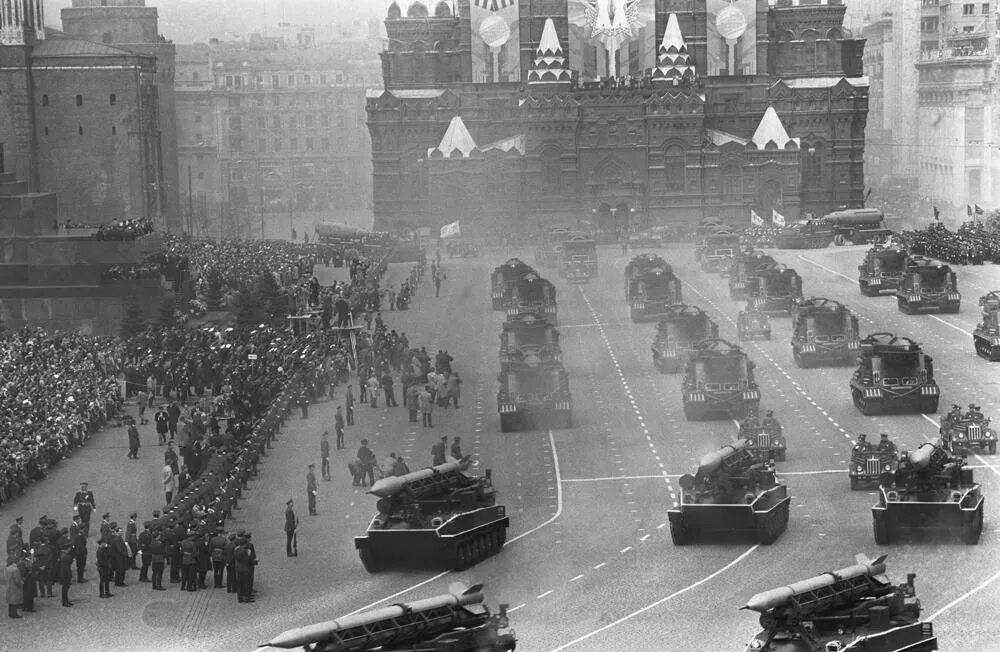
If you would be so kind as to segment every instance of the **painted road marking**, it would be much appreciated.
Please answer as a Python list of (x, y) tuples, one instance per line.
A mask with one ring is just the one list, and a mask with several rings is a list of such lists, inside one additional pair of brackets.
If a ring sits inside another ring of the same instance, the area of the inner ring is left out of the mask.
[(579, 580), (586, 576), (584, 574), (580, 574), (570, 579), (569, 581), (572, 582), (578, 581)]
[[(981, 462), (981, 464), (990, 469), (996, 475), (1000, 476), (1000, 469), (998, 469), (977, 453), (972, 453), (973, 456)], [(938, 428), (940, 424), (926, 414), (919, 415)], [(930, 440), (925, 434), (923, 438)]]
[(599, 569), (606, 565), (606, 562), (602, 562), (592, 567), (596, 570)]
[(962, 595), (952, 601), (934, 613), (925, 620), (932, 621), (934, 620), (943, 613), (981, 590), (1000, 578), (1000, 572), (998, 572), (979, 585)]
[(608, 481), (620, 481), (638, 479), (657, 479), (661, 480), (676, 477), (680, 477), (680, 474), (671, 475), (663, 474), (653, 475), (619, 476), (584, 478), (567, 478), (560, 481), (564, 483), (601, 482)]
[(553, 590), (549, 590), (537, 596), (536, 595), (536, 599), (541, 599), (553, 593)]

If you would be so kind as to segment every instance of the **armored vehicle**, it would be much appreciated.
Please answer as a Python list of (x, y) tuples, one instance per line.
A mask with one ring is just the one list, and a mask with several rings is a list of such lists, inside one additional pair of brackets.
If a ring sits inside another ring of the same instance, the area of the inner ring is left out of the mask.
[(700, 262), (704, 254), (707, 244), (707, 236), (712, 233), (721, 229), (728, 229), (731, 228), (721, 222), (720, 218), (716, 217), (707, 217), (702, 220), (696, 228), (695, 233), (695, 258), (696, 262)]
[(706, 236), (703, 252), (700, 261), (702, 271), (720, 273), (728, 271), (740, 247), (740, 234), (727, 227), (722, 227)]
[(686, 545), (700, 532), (713, 531), (732, 536), (744, 532), (753, 533), (760, 544), (772, 544), (787, 527), (790, 499), (786, 486), (776, 480), (773, 469), (756, 461), (742, 440), (702, 457), (695, 475), (685, 474), (679, 480), (681, 492), (679, 505), (667, 511), (672, 540), (675, 545)]
[(826, 248), (834, 241), (835, 233), (833, 226), (818, 220), (806, 220), (782, 227), (775, 237), (775, 247), (781, 249), (811, 249)]
[(490, 470), (482, 477), (466, 475), (469, 458), (411, 472), (402, 476), (387, 477), (374, 482), (368, 493), (378, 496), (377, 507), (379, 512), (372, 520), (365, 534), (355, 538), (355, 545), (365, 569), (372, 574), (392, 566), (423, 568), (464, 569), (500, 551), (505, 541), (509, 522), (504, 506), (497, 505)]
[(821, 221), (833, 227), (834, 233), (834, 242), (839, 245), (850, 244), (865, 244), (884, 239), (892, 235), (892, 231), (884, 226), (884, 213), (877, 209), (864, 208), (835, 211), (823, 217)]
[(501, 370), (499, 377), (498, 410), (500, 417), (501, 431), (505, 432), (535, 428), (567, 428), (572, 426), (572, 403), (567, 374), (561, 363), (547, 362), (532, 366), (524, 365), (513, 366), (507, 370)]
[(560, 262), (563, 251), (563, 243), (570, 234), (570, 230), (565, 227), (552, 227), (541, 237), (536, 252), (536, 262), (542, 266), (555, 266)]
[(850, 387), (854, 404), (865, 416), (872, 416), (884, 413), (915, 412), (932, 413), (937, 412), (940, 393), (939, 388), (934, 378), (932, 358), (924, 353), (918, 344), (909, 338), (886, 332), (869, 334), (862, 340), (858, 360), (858, 366), (850, 380)]
[(683, 370), (684, 365), (697, 343), (705, 339), (713, 339), (718, 337), (718, 326), (706, 313), (696, 306), (689, 306), (682, 303), (667, 307), (657, 326), (657, 333), (651, 347), (655, 368), (662, 373), (678, 373)]
[(759, 267), (753, 274), (757, 279), (756, 283), (748, 284), (746, 291), (748, 300), (752, 302), (756, 310), (770, 314), (781, 314), (792, 315), (796, 305), (802, 298), (802, 280), (795, 270), (780, 263), (767, 263)]
[(939, 431), (945, 446), (955, 454), (970, 450), (986, 450), (991, 454), (995, 454), (997, 449), (997, 432), (991, 428), (991, 418), (984, 415), (977, 405), (970, 404), (969, 411), (963, 414), (957, 406), (953, 406), (952, 410), (941, 417)]
[(634, 322), (651, 321), (664, 314), (670, 305), (682, 303), (682, 293), (680, 281), (674, 274), (671, 266), (659, 256), (652, 254), (643, 254), (632, 259), (625, 269), (625, 291), (630, 313), (630, 319)]
[(858, 327), (858, 318), (850, 312), (846, 306), (834, 300), (818, 297), (811, 297), (798, 304), (793, 320), (791, 342), (794, 360), (800, 368), (822, 365), (855, 364), (860, 347)]
[(898, 467), (899, 453), (895, 445), (886, 438), (877, 444), (867, 441), (865, 435), (860, 435), (858, 440), (852, 447), (851, 456), (848, 466), (851, 490), (857, 490), (866, 486), (877, 485), (884, 473), (894, 473)]
[(686, 362), (682, 393), (685, 417), (690, 421), (717, 418), (743, 417), (749, 410), (757, 411), (759, 407), (760, 392), (753, 373), (755, 365), (740, 348), (723, 339), (707, 339), (695, 345), (695, 350)]
[(506, 310), (508, 317), (526, 313), (533, 313), (544, 318), (554, 326), (557, 322), (556, 288), (551, 282), (539, 276), (536, 272), (532, 271), (525, 274), (515, 282), (509, 286), (509, 291), (507, 295)]
[(761, 630), (747, 645), (746, 652), (931, 652), (939, 650), (931, 622), (920, 621), (921, 605), (915, 594), (914, 574), (908, 574), (906, 584), (894, 585), (885, 575), (885, 555), (869, 561), (864, 555), (857, 555), (855, 565), (822, 574), (754, 595), (743, 608), (760, 613)]
[(881, 294), (895, 294), (905, 274), (907, 259), (907, 250), (896, 246), (886, 247), (876, 246), (868, 250), (862, 263), (858, 266), (859, 276), (859, 287), (862, 294), (866, 296), (877, 296)]
[(964, 543), (971, 545), (978, 543), (983, 527), (984, 499), (979, 484), (974, 482), (972, 469), (960, 458), (954, 457), (942, 448), (932, 443), (924, 443), (909, 455), (902, 453), (896, 473), (886, 473), (881, 480), (877, 504), (872, 507), (874, 537), (876, 544), (885, 545), (896, 540), (901, 531), (907, 529), (921, 530), (940, 529), (957, 533)]
[(757, 284), (756, 270), (776, 261), (771, 256), (759, 251), (750, 251), (738, 256), (730, 267), (728, 278), (731, 300), (742, 300), (746, 298), (748, 282), (752, 282), (756, 288)]
[(767, 340), (771, 340), (771, 328), (767, 314), (757, 309), (752, 300), (749, 300), (746, 310), (740, 311), (737, 318), (738, 341), (751, 341), (760, 339)]
[(491, 276), (492, 286), (492, 310), (506, 310), (506, 304), (508, 303), (511, 290), (514, 284), (526, 274), (535, 272), (533, 268), (517, 258), (513, 258), (495, 268)]
[(961, 296), (958, 291), (956, 275), (948, 265), (920, 256), (910, 256), (906, 265), (904, 275), (896, 291), (898, 307), (900, 311), (909, 314), (925, 312), (959, 313)]
[(974, 346), (978, 355), (990, 361), (1000, 361), (1000, 291), (992, 291), (980, 298), (979, 303), (982, 309), (982, 320), (977, 325), (973, 333)]
[(542, 318), (533, 313), (524, 313), (508, 317), (502, 328), (500, 339), (500, 359), (501, 369), (508, 369), (513, 366), (533, 366), (548, 362), (561, 362), (562, 358), (558, 330)]
[(562, 244), (560, 275), (568, 278), (568, 272), (573, 269), (582, 266), (589, 272), (590, 276), (596, 278), (598, 274), (597, 242), (589, 236), (584, 234), (571, 234)]
[(320, 623), (288, 630), (273, 638), (265, 646), (283, 649), (304, 649), (314, 652), (353, 652), (419, 650), (426, 652), (504, 652), (516, 649), (516, 639), (509, 627), (506, 604), (501, 604), (495, 616), (483, 605), (482, 584), (469, 587), (457, 582), (450, 585), (448, 594), (394, 604)]

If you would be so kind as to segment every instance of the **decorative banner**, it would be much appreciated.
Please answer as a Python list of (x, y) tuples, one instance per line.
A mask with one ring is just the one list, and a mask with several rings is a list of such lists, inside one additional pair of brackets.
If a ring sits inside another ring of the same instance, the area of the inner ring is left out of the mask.
[(520, 58), (519, 11), (516, 0), (475, 0), (470, 8), (472, 32), (472, 69), (473, 81), (478, 83), (520, 81)]
[(610, 76), (641, 76), (644, 70), (655, 67), (659, 39), (655, 32), (655, 0), (567, 0), (567, 16), (569, 24), (569, 58), (573, 69), (579, 70), (583, 82)]
[(786, 226), (785, 217), (776, 211), (777, 210), (772, 209), (772, 221), (774, 225), (781, 226)]
[(752, 208), (750, 211), (751, 215), (751, 224), (755, 225), (760, 226), (764, 224), (763, 218), (756, 213)]
[(751, 75), (757, 73), (756, 58), (757, 27), (756, 22), (756, 0), (706, 0), (707, 12), (707, 59), (709, 75)]
[(446, 225), (440, 229), (440, 238), (444, 239), (452, 236), (460, 234), (460, 224), (459, 220), (454, 222)]

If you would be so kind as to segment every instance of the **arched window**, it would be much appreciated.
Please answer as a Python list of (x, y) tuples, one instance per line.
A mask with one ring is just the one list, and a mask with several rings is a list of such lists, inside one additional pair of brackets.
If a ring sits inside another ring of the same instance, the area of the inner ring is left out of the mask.
[(743, 193), (743, 177), (742, 166), (737, 163), (733, 162), (725, 165), (722, 170), (722, 197), (724, 201), (738, 201), (742, 199)]
[(561, 187), (561, 151), (556, 147), (547, 147), (541, 153), (541, 178), (543, 191), (558, 193)]
[(685, 160), (685, 153), (684, 148), (679, 145), (671, 145), (665, 150), (664, 159), (665, 191), (670, 192), (683, 192), (685, 189), (685, 179), (686, 175)]

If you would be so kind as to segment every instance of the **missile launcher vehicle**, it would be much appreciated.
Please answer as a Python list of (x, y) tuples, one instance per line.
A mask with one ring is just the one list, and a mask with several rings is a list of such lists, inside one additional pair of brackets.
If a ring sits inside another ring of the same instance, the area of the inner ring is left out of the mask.
[(970, 404), (969, 411), (963, 414), (957, 406), (953, 406), (952, 410), (941, 417), (939, 431), (943, 444), (951, 451), (956, 454), (971, 450), (987, 451), (991, 454), (995, 454), (997, 449), (997, 435), (995, 430), (991, 428), (991, 417), (986, 417), (975, 404)]
[(754, 595), (742, 609), (759, 612), (762, 630), (745, 647), (746, 652), (929, 652), (939, 649), (931, 622), (920, 621), (921, 605), (915, 594), (914, 574), (908, 574), (906, 584), (894, 585), (885, 575), (885, 555), (871, 561), (862, 555), (856, 555), (857, 564)]
[(885, 227), (883, 211), (876, 209), (862, 208), (835, 211), (824, 216), (821, 221), (834, 229), (834, 241), (836, 245), (855, 244), (863, 244), (884, 240), (892, 235), (892, 231)]
[(909, 338), (884, 332), (870, 334), (862, 340), (857, 367), (850, 380), (850, 387), (854, 405), (864, 416), (873, 416), (885, 413), (904, 413), (908, 412), (933, 413), (937, 411), (940, 394), (940, 390), (934, 378), (933, 359), (922, 351), (920, 346)]
[(462, 570), (499, 552), (505, 543), (509, 520), (504, 506), (497, 504), (490, 470), (482, 477), (468, 475), (469, 459), (464, 458), (398, 476), (386, 477), (375, 482), (368, 492), (378, 497), (377, 506), (379, 512), (372, 520), (365, 534), (355, 538), (355, 545), (365, 569), (372, 574), (392, 566)]
[(771, 328), (767, 314), (758, 310), (752, 300), (748, 300), (748, 304), (745, 310), (739, 312), (737, 318), (737, 331), (738, 341), (771, 340)]
[(677, 304), (668, 307), (665, 314), (660, 320), (657, 326), (657, 333), (651, 347), (655, 368), (662, 373), (678, 373), (682, 371), (689, 356), (693, 353), (696, 344), (705, 339), (718, 338), (718, 326), (706, 313), (696, 306), (690, 306), (683, 304)]
[(531, 366), (520, 364), (501, 370), (498, 379), (500, 385), (497, 397), (501, 431), (506, 432), (535, 428), (568, 428), (572, 426), (572, 397), (569, 390), (568, 375), (560, 362), (551, 361)]
[(904, 273), (896, 292), (897, 302), (899, 311), (908, 314), (936, 312), (941, 313), (958, 313), (960, 309), (961, 296), (958, 290), (956, 274), (948, 265), (920, 256), (909, 256)]
[(305, 649), (311, 652), (397, 652), (418, 650), (422, 652), (506, 652), (516, 649), (516, 638), (509, 626), (506, 604), (501, 604), (497, 614), (492, 614), (483, 604), (482, 584), (469, 587), (457, 582), (450, 585), (448, 594), (394, 604), (320, 623), (288, 630), (275, 637), (264, 646), (282, 649)]
[(990, 361), (1000, 361), (1000, 291), (992, 291), (980, 298), (979, 304), (982, 309), (981, 320), (977, 325), (973, 332), (974, 347), (978, 355)]
[(552, 325), (557, 324), (557, 314), (556, 291), (555, 286), (549, 281), (541, 277), (536, 272), (532, 271), (526, 273), (509, 286), (504, 307), (508, 318), (525, 313), (532, 313), (547, 320)]
[(516, 258), (512, 258), (494, 269), (491, 277), (492, 291), (492, 309), (498, 311), (507, 309), (513, 285), (521, 279), (524, 275), (535, 271), (531, 266)]
[(755, 412), (759, 409), (760, 392), (753, 373), (755, 365), (741, 348), (722, 339), (708, 339), (699, 342), (685, 365), (685, 374), (682, 386), (682, 396), (685, 417), (690, 421), (714, 418), (741, 418), (751, 410)]
[(632, 259), (627, 266), (625, 272), (625, 292), (631, 321), (636, 322), (652, 321), (664, 314), (669, 306), (683, 302), (680, 279), (674, 275), (672, 267), (661, 257), (653, 254), (643, 254)]
[(791, 316), (802, 297), (802, 279), (795, 270), (780, 263), (769, 263), (759, 266), (754, 273), (757, 280), (755, 283), (748, 283), (746, 290), (748, 304), (752, 303), (755, 310), (766, 313), (770, 315), (779, 314)]
[(896, 446), (886, 438), (877, 444), (869, 443), (863, 434), (853, 446), (848, 467), (851, 491), (871, 486), (877, 486), (885, 473), (893, 473), (897, 470), (900, 456)]
[(757, 462), (742, 440), (702, 457), (696, 475), (684, 474), (679, 481), (681, 492), (679, 504), (667, 511), (672, 540), (675, 545), (687, 545), (699, 533), (711, 531), (727, 537), (749, 532), (762, 544), (772, 544), (787, 527), (790, 502), (787, 487), (776, 480), (773, 469), (768, 465)]
[(727, 227), (721, 227), (705, 237), (704, 245), (700, 261), (702, 271), (707, 272), (722, 273), (728, 271), (740, 248), (740, 241), (741, 237), (739, 233)]
[(499, 353), (501, 369), (509, 369), (514, 366), (535, 366), (547, 362), (562, 362), (562, 354), (559, 344), (559, 331), (545, 320), (533, 313), (524, 313), (508, 317), (502, 328)]
[(855, 364), (860, 347), (858, 319), (846, 306), (832, 299), (810, 297), (797, 305), (793, 318), (791, 344), (794, 359), (798, 367), (804, 368), (822, 365)]
[(775, 237), (774, 247), (781, 249), (816, 249), (828, 247), (834, 240), (836, 234), (833, 226), (820, 220), (807, 220), (783, 226)]
[(771, 256), (759, 251), (750, 251), (739, 255), (734, 260), (728, 273), (728, 281), (731, 300), (742, 300), (746, 298), (748, 282), (753, 282), (756, 286), (757, 280), (755, 274), (757, 269), (770, 263), (776, 262)]
[(905, 273), (908, 256), (905, 249), (897, 246), (885, 247), (877, 245), (868, 250), (862, 263), (858, 266), (860, 291), (863, 295), (873, 297), (882, 294), (895, 294), (902, 280)]
[(924, 443), (910, 454), (901, 454), (898, 468), (895, 473), (885, 473), (881, 479), (877, 504), (872, 507), (874, 537), (876, 544), (885, 545), (897, 540), (903, 530), (943, 530), (958, 533), (963, 542), (970, 545), (978, 543), (983, 528), (984, 500), (979, 483), (974, 482), (973, 470), (965, 465), (964, 460), (953, 456), (940, 446), (932, 443)]

